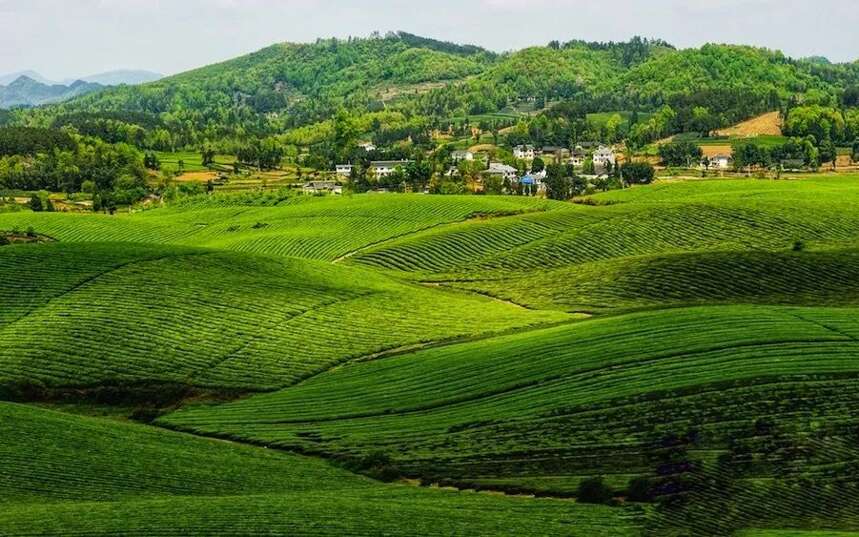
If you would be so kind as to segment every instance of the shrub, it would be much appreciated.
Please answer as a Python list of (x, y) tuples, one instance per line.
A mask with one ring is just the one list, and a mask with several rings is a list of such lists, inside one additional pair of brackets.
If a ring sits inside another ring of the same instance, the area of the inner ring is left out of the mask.
[(636, 477), (630, 481), (627, 492), (627, 496), (630, 501), (637, 502), (648, 502), (653, 500), (652, 487), (651, 479), (647, 477)]
[(613, 492), (604, 482), (603, 477), (594, 477), (583, 480), (579, 485), (577, 491), (577, 500), (582, 503), (599, 504), (606, 504), (612, 501), (613, 496)]

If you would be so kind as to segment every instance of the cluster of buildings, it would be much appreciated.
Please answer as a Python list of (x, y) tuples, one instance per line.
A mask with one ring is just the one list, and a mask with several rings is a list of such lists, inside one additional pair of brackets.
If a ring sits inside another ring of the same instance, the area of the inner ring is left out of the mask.
[(532, 161), (538, 157), (552, 159), (557, 162), (565, 164), (570, 164), (578, 168), (583, 167), (587, 160), (591, 159), (596, 167), (605, 169), (608, 165), (615, 166), (617, 162), (617, 156), (613, 149), (607, 146), (591, 142), (582, 142), (573, 149), (551, 146), (545, 146), (539, 149), (529, 145), (521, 145), (513, 148), (513, 155), (516, 159)]
[[(371, 162), (368, 170), (374, 177), (381, 178), (387, 177), (394, 173), (397, 168), (403, 168), (414, 161), (404, 160), (396, 160), (392, 161), (375, 161)], [(349, 178), (355, 165), (347, 164), (336, 165), (335, 171), (336, 175), (343, 178)]]
[[(521, 145), (513, 148), (513, 158), (531, 163), (538, 157), (579, 168), (584, 166), (587, 160), (591, 160), (597, 170), (604, 170), (609, 166), (616, 166), (617, 156), (613, 149), (602, 144), (583, 142), (571, 150), (567, 148), (547, 146), (538, 149), (531, 145)], [(543, 190), (547, 171), (531, 172), (522, 175), (516, 167), (498, 162), (489, 162), (482, 174), (486, 176), (495, 176), (506, 182), (532, 188), (538, 192)], [(404, 168), (412, 161), (404, 160), (393, 160), (389, 161), (371, 161), (368, 172), (377, 178), (387, 178), (398, 168)], [(312, 181), (304, 185), (304, 193), (317, 194), (323, 193), (338, 194), (342, 193), (342, 187), (335, 181)], [(474, 161), (477, 157), (472, 151), (458, 150), (451, 153), (451, 161), (455, 164)], [(353, 172), (354, 164), (338, 164), (335, 169), (336, 176), (342, 180), (348, 179)], [(448, 178), (455, 175), (458, 171), (454, 165), (447, 173)], [(367, 146), (364, 150), (371, 151), (376, 148)]]

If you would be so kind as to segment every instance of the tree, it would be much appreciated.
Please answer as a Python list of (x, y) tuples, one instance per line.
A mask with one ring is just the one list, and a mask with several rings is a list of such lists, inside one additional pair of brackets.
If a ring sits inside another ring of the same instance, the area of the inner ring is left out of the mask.
[(405, 171), (406, 180), (411, 187), (413, 192), (422, 192), (430, 182), (433, 172), (432, 165), (426, 160), (411, 162), (406, 166)]
[(44, 210), (42, 200), (38, 194), (33, 194), (30, 199), (28, 204), (30, 209), (34, 212), (40, 212)]
[(531, 167), (531, 172), (536, 174), (542, 172), (546, 167), (544, 162), (541, 157), (536, 157), (533, 161)]
[(702, 149), (696, 144), (692, 142), (671, 142), (673, 143), (664, 144), (659, 147), (659, 155), (665, 165), (670, 166), (682, 166), (691, 167), (692, 163), (698, 161), (703, 154)]
[(627, 162), (622, 165), (621, 170), (621, 177), (624, 182), (630, 184), (650, 184), (653, 180), (655, 176), (655, 170), (653, 166), (646, 162)]
[(854, 162), (859, 160), (859, 139), (857, 139), (853, 142), (852, 149), (852, 155), (851, 157)]
[(151, 152), (147, 152), (144, 157), (144, 164), (145, 168), (152, 170), (156, 170), (156, 171), (160, 169), (160, 162), (156, 154)]
[(207, 168), (213, 167), (214, 163), (215, 151), (209, 147), (205, 147), (201, 153), (201, 157), (202, 165)]
[(818, 150), (818, 157), (821, 164), (831, 161), (833, 170), (836, 168), (837, 153), (837, 149), (834, 143), (831, 140), (827, 139), (820, 143)]

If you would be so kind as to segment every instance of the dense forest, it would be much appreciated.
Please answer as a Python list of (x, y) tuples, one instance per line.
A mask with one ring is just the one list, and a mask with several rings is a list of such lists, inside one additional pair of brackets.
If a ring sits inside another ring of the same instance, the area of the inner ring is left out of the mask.
[[(673, 132), (704, 131), (731, 124), (761, 112), (812, 103), (822, 106), (855, 106), (859, 100), (859, 64), (836, 65), (807, 60), (793, 60), (778, 52), (744, 46), (706, 45), (698, 49), (677, 50), (663, 41), (635, 38), (626, 43), (556, 42), (511, 53), (496, 54), (477, 47), (445, 43), (404, 33), (343, 40), (326, 39), (310, 44), (278, 44), (249, 55), (142, 86), (113, 88), (59, 105), (18, 113), (17, 122), (40, 127), (71, 125), (83, 134), (154, 150), (196, 149), (209, 142), (232, 147), (249, 139), (287, 134), (305, 126), (324, 125), (342, 111), (369, 124), (370, 131), (383, 141), (429, 129), (449, 128), (454, 118), (499, 112), (524, 102), (547, 113), (537, 120), (538, 130), (548, 133), (546, 142), (568, 142), (573, 129), (580, 133), (589, 126), (577, 124), (589, 113), (625, 110), (648, 114), (647, 120), (628, 126), (631, 139), (641, 144)], [(398, 113), (392, 126), (381, 118), (365, 119), (381, 112)], [(538, 125), (547, 119), (552, 125)]]

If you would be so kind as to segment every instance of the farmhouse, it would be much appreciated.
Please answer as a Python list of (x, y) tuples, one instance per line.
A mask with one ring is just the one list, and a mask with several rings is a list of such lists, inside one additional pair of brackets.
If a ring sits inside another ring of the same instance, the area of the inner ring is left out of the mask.
[(541, 150), (541, 154), (544, 156), (555, 158), (558, 162), (562, 161), (570, 155), (570, 150), (566, 148), (562, 147), (552, 146), (544, 146)]
[(461, 151), (455, 151), (451, 153), (451, 158), (454, 162), (467, 161), (474, 161), (474, 154), (470, 151), (465, 151), (459, 150)]
[(613, 166), (616, 162), (616, 156), (613, 150), (605, 146), (601, 146), (593, 153), (593, 160), (594, 164), (600, 166), (605, 167), (609, 163)]
[(352, 171), (354, 167), (354, 165), (342, 164), (340, 165), (336, 165), (335, 171), (338, 176), (348, 177), (351, 176)]
[(710, 158), (710, 168), (720, 169), (724, 170), (730, 168), (733, 160), (731, 156), (725, 155), (717, 155)]
[(332, 181), (311, 181), (303, 185), (303, 193), (311, 195), (324, 194), (331, 194), (338, 195), (342, 194), (342, 186), (336, 182)]
[(535, 156), (535, 151), (533, 146), (529, 145), (521, 145), (513, 148), (513, 155), (515, 159), (533, 160)]
[(570, 156), (569, 163), (575, 167), (582, 167), (588, 155), (582, 148), (577, 148), (572, 151)]
[(397, 161), (375, 161), (370, 164), (370, 169), (376, 177), (388, 177), (398, 168), (403, 168), (412, 162), (407, 160), (401, 160)]
[(783, 159), (780, 164), (783, 170), (788, 171), (803, 171), (806, 167), (806, 162), (802, 159)]
[(484, 173), (488, 175), (495, 175), (500, 176), (504, 179), (507, 179), (512, 181), (517, 179), (518, 171), (516, 168), (502, 163), (490, 163), (489, 168)]

